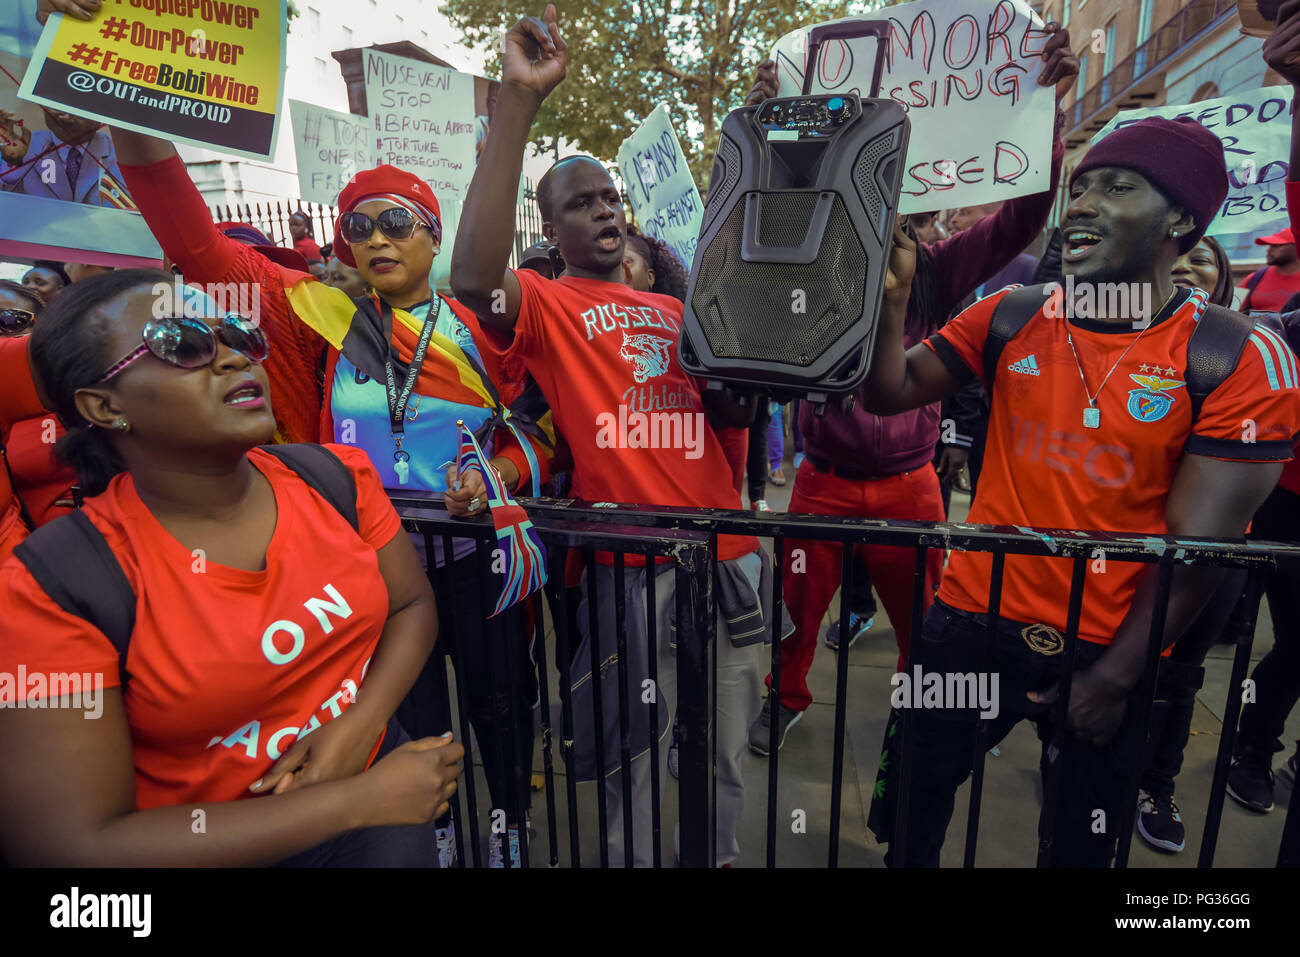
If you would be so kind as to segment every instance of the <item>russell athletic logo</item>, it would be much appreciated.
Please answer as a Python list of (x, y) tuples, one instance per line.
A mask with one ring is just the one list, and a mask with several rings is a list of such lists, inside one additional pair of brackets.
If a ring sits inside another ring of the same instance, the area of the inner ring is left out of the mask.
[(673, 341), (665, 338), (649, 334), (637, 334), (629, 335), (624, 331), (619, 355), (633, 364), (634, 379), (638, 383), (644, 383), (648, 380), (665, 374), (668, 370)]
[(1022, 374), (1034, 376), (1039, 376), (1041, 373), (1035, 354), (1031, 354), (1021, 359), (1012, 363), (1007, 367), (1010, 371)]

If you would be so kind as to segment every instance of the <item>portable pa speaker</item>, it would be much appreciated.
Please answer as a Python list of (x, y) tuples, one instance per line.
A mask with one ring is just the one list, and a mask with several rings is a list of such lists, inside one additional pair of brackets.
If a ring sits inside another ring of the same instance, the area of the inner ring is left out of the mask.
[[(755, 385), (780, 398), (803, 397), (822, 404), (832, 395), (855, 391), (868, 372), (888, 261), (910, 127), (905, 111), (891, 100), (876, 99), (889, 27), (884, 20), (825, 25), (811, 32), (803, 94), (732, 111), (722, 125), (685, 306), (679, 359), (684, 369), (716, 386), (726, 382), (752, 391)], [(871, 99), (852, 94), (809, 95), (821, 43), (829, 39), (874, 35), (878, 40)]]

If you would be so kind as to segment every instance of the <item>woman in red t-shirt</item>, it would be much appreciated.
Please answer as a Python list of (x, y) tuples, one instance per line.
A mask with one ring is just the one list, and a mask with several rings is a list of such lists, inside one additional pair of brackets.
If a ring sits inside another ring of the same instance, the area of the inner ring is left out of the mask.
[(315, 240), (310, 220), (306, 214), (301, 211), (296, 211), (289, 216), (289, 229), (293, 242), (293, 248), (303, 256), (309, 264), (323, 262), (323, 255), (320, 248)]
[(43, 410), (31, 381), (27, 358), (27, 335), (45, 303), (33, 290), (8, 280), (0, 280), (0, 384), (0, 435), (0, 482), (0, 563), (7, 559), (17, 545), (25, 538), (31, 527), (31, 516), (22, 499), (16, 493), (9, 452), (4, 441), (12, 425), (39, 413)]
[(117, 652), (100, 630), (53, 602), (17, 556), (0, 568), (0, 675), (0, 800), (0, 843), (10, 863), (81, 865), (433, 864), (437, 857), (430, 819), (446, 810), (464, 751), (444, 738), (407, 742), (392, 714), (428, 657), (436, 635), (435, 597), (374, 469), (359, 450), (332, 445), (356, 485), (357, 529), (280, 459), (259, 448), (276, 431), (263, 367), (267, 340), (252, 322), (222, 315), (212, 300), (193, 289), (157, 319), (154, 289), (172, 278), (155, 270), (122, 270), (76, 284), (45, 312), (31, 339), (32, 369), (68, 430), (57, 451), (75, 468), (90, 499), (82, 513), (106, 541), (136, 599), (123, 694)]
[[(70, 511), (73, 505), (72, 488), (76, 483), (75, 472), (57, 461), (53, 454), (54, 442), (64, 434), (54, 415), (42, 409), (28, 410), (28, 415), (16, 417), (0, 414), (0, 444), (3, 448), (8, 471), (4, 479), (12, 483), (12, 490), (27, 511), (26, 520), (36, 527)], [(0, 336), (26, 339), (34, 327), (35, 320), (44, 307), (44, 301), (33, 290), (8, 281), (0, 281), (0, 307), (13, 313), (16, 307), (18, 322), (0, 323)], [(16, 377), (29, 378), (24, 364)], [(25, 323), (21, 321), (23, 311), (30, 312), (30, 319)], [(0, 380), (12, 387), (14, 379), (6, 377)], [(0, 555), (1, 562), (7, 555)]]

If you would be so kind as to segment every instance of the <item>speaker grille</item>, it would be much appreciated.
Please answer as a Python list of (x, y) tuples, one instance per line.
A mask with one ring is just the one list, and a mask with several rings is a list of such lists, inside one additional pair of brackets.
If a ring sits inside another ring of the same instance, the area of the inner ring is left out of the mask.
[(739, 149), (726, 135), (721, 135), (710, 180), (708, 198), (702, 224), (702, 228), (714, 217), (736, 184), (740, 176), (741, 160)]
[(882, 216), (883, 198), (875, 177), (875, 173), (882, 157), (888, 154), (894, 146), (896, 141), (895, 130), (890, 130), (867, 145), (863, 148), (854, 166), (853, 177), (855, 185), (862, 200), (870, 221), (883, 241), (881, 220)]
[[(799, 366), (809, 366), (837, 342), (864, 313), (867, 256), (839, 195), (835, 196), (817, 261), (807, 265), (744, 262), (740, 256), (746, 204), (742, 196), (699, 258), (700, 266), (691, 304), (713, 354), (721, 358), (751, 358)], [(818, 193), (763, 193), (763, 218), (759, 225), (760, 242), (766, 246), (798, 245), (804, 239)]]
[(818, 194), (813, 192), (767, 194), (763, 196), (762, 215), (759, 225), (759, 241), (762, 246), (785, 247), (799, 246), (805, 238), (810, 220), (817, 202)]

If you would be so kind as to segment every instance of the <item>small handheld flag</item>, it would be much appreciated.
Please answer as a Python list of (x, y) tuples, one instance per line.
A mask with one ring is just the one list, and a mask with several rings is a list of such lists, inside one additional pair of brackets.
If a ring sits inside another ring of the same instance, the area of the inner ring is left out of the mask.
[(492, 613), (494, 617), (542, 587), (547, 581), (546, 552), (539, 535), (523, 508), (514, 501), (494, 469), (487, 466), (484, 454), (472, 432), (458, 419), (460, 439), (457, 461), (458, 474), (462, 476), (475, 468), (482, 474), (488, 491), (487, 505), (496, 530), (498, 547), (504, 557), (504, 582), (502, 592)]

